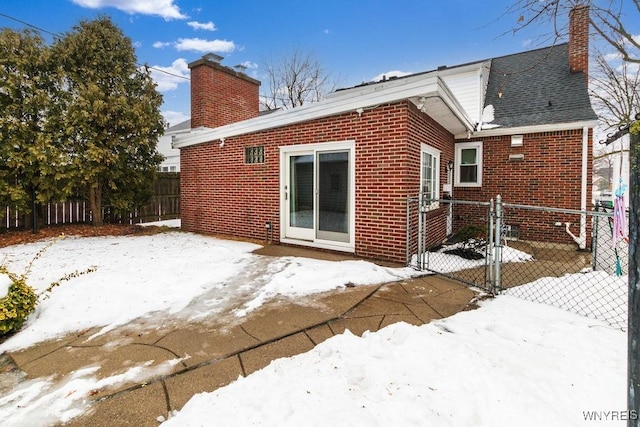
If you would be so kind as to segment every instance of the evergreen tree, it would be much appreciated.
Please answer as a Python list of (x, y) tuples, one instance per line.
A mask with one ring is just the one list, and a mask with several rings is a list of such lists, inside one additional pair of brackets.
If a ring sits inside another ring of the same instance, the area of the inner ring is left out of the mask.
[[(52, 59), (51, 51), (37, 34), (30, 31), (18, 32), (4, 28), (0, 33), (0, 134), (0, 206), (10, 206), (28, 213), (35, 204), (56, 199), (63, 199), (71, 193), (71, 186), (66, 174), (69, 163), (60, 139), (58, 120), (61, 115), (61, 79), (59, 71)], [(4, 216), (3, 208), (0, 217)]]
[(164, 123), (159, 110), (162, 100), (146, 67), (137, 67), (133, 44), (106, 16), (92, 21), (82, 21), (61, 39), (54, 43), (53, 49), (65, 76), (64, 129), (73, 167), (73, 180), (88, 197), (94, 224), (102, 224), (102, 206), (106, 199), (112, 207), (122, 211), (132, 210), (146, 202), (153, 192), (153, 182), (158, 165), (162, 159), (156, 150), (157, 139), (163, 133)]

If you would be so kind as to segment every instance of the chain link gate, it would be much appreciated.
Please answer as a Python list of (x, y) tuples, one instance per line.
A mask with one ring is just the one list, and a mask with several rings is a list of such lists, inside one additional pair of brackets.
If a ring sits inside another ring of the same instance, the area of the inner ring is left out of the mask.
[(582, 315), (602, 320), (615, 327), (625, 329), (627, 322), (627, 275), (629, 266), (628, 243), (613, 244), (611, 228), (612, 213), (600, 210), (584, 211), (559, 208), (503, 203), (499, 195), (489, 202), (475, 202), (456, 200), (433, 200), (419, 196), (407, 198), (407, 265), (421, 271), (432, 272), (481, 289), (494, 295), (505, 294), (558, 307)]
[[(492, 202), (474, 202), (449, 199), (431, 199), (422, 195), (407, 197), (407, 265), (421, 271), (429, 271), (493, 293), (495, 287), (494, 280), (496, 276), (494, 257), (494, 223), (491, 219), (495, 214)], [(452, 233), (455, 228), (458, 232)]]

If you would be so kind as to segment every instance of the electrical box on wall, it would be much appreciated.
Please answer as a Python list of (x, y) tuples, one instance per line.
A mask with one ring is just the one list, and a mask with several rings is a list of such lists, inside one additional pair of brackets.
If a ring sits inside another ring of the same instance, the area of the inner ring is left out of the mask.
[(443, 184), (442, 191), (445, 192), (451, 193), (452, 189), (452, 185), (450, 184)]

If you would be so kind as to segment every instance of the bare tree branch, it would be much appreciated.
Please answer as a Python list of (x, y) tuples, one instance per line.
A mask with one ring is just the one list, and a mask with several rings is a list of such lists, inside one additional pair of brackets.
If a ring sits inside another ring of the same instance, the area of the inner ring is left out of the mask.
[(281, 58), (277, 62), (272, 58), (265, 62), (268, 83), (265, 94), (261, 98), (261, 103), (263, 107), (270, 110), (280, 108), (287, 109), (299, 106), (309, 102), (315, 102), (321, 100), (324, 94), (334, 90), (337, 83), (324, 69), (314, 52), (307, 52), (296, 49), (289, 54)]
[(590, 89), (590, 95), (593, 101), (593, 106), (601, 121), (607, 125), (609, 129), (614, 128), (627, 124), (632, 121), (640, 105), (640, 67), (628, 63), (623, 61), (618, 67), (614, 66), (603, 54), (597, 53), (595, 60), (596, 67), (591, 74)]
[[(507, 13), (518, 15), (516, 27), (512, 30), (515, 33), (535, 24), (548, 22), (552, 23), (554, 35), (556, 39), (566, 36), (568, 32), (568, 27), (566, 19), (570, 10), (579, 5), (589, 5), (591, 13), (590, 23), (596, 34), (617, 51), (625, 62), (640, 63), (640, 34), (633, 34), (633, 30), (637, 31), (633, 24), (640, 16), (640, 0), (617, 0), (518, 0), (508, 9)], [(628, 11), (623, 7), (631, 3), (635, 7)]]

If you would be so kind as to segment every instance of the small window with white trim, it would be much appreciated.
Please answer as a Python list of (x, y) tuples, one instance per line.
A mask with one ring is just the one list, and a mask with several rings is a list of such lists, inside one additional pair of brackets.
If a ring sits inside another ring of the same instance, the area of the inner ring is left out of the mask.
[(440, 151), (433, 148), (425, 144), (421, 144), (421, 155), (420, 178), (420, 194), (425, 199), (430, 201), (429, 203), (431, 207), (437, 206), (439, 197), (439, 180), (440, 158)]
[(456, 186), (478, 187), (482, 185), (482, 141), (474, 142), (457, 143), (455, 151), (455, 182)]

